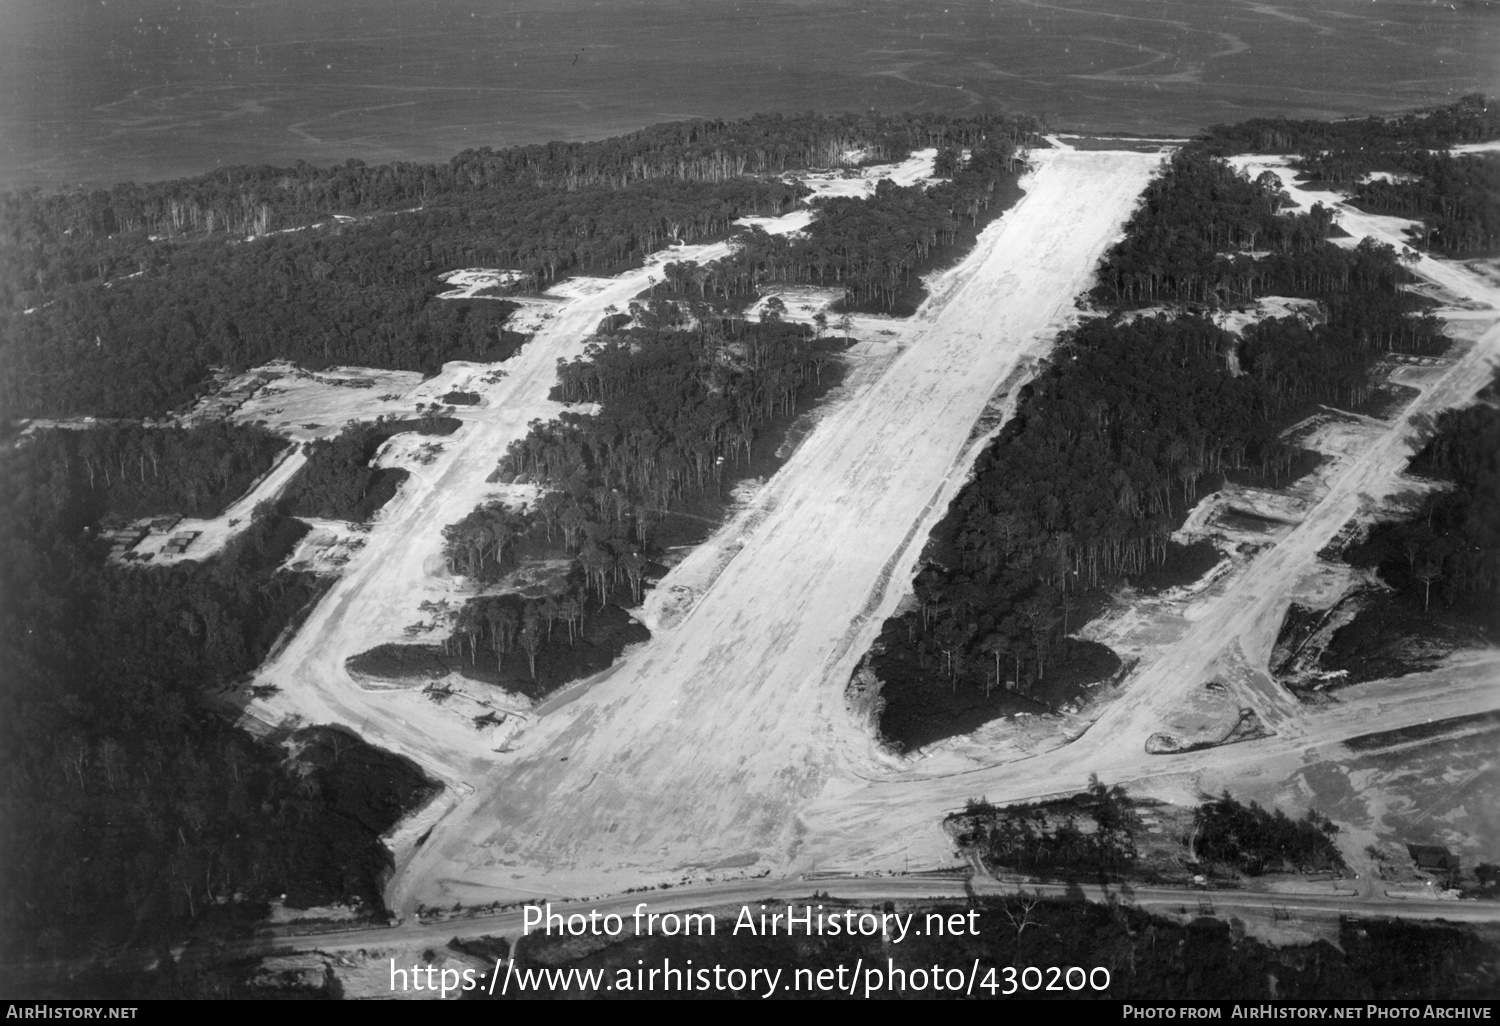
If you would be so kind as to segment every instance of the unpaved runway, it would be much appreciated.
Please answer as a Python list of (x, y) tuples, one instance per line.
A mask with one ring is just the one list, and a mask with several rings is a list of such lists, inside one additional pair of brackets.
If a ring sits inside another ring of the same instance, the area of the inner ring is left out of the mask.
[[(1500, 708), (1500, 660), (1490, 653), (1437, 673), (1348, 689), (1339, 704), (1323, 711), (1304, 708), (1266, 675), (1267, 660), (1299, 579), (1343, 525), (1368, 504), (1402, 489), (1402, 473), (1412, 453), (1410, 417), (1468, 404), (1490, 378), (1500, 358), (1500, 323), (1495, 323), (1445, 369), (1422, 385), (1421, 394), (1330, 480), (1328, 491), (1291, 533), (1259, 555), (1207, 607), (1194, 610), (1192, 626), (1178, 640), (1143, 660), (1126, 687), (1079, 739), (1049, 752), (998, 766), (978, 766), (969, 761), (940, 757), (901, 776), (854, 785), (840, 780), (806, 816), (815, 829), (808, 845), (841, 864), (880, 867), (933, 864), (950, 854), (936, 818), (975, 796), (1006, 802), (1080, 790), (1091, 772), (1112, 783), (1191, 773), (1226, 781), (1226, 767), (1256, 765), (1289, 753), (1315, 753), (1318, 745), (1366, 731), (1384, 730)], [(1148, 756), (1143, 747), (1150, 734), (1171, 728), (1192, 696), (1210, 678), (1226, 683), (1236, 705), (1253, 707), (1277, 737), (1177, 756)], [(1468, 299), (1500, 310), (1500, 291), (1461, 266), (1424, 257), (1413, 269)], [(1366, 234), (1400, 245), (1387, 220), (1340, 212), (1352, 247)]]
[(959, 274), (940, 284), (910, 347), (873, 387), (826, 418), (770, 484), (769, 516), (685, 619), (529, 729), (515, 755), (501, 759), (470, 800), (440, 823), (391, 889), (398, 907), (478, 902), (532, 894), (594, 895), (720, 867), (740, 872), (784, 868), (797, 856), (801, 812), (840, 767), (869, 761), (868, 741), (843, 710), (844, 685), (904, 584), (921, 542), (968, 470), (967, 434), (998, 383), (1057, 326), (1162, 158), (1134, 153), (1047, 151), (1020, 204), (986, 232)]

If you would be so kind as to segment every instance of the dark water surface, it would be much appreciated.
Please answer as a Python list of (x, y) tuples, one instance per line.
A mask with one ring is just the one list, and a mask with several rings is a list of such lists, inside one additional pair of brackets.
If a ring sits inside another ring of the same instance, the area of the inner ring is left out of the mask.
[(0, 187), (161, 178), (200, 172), (221, 164), (445, 159), (465, 147), (601, 137), (669, 119), (801, 110), (1018, 110), (1042, 114), (1057, 127), (1182, 134), (1209, 123), (1260, 115), (1340, 116), (1445, 102), (1471, 90), (1500, 95), (1500, 5), (1479, 0), (1286, 0), (1276, 4), (1237, 0), (472, 0), (0, 0)]

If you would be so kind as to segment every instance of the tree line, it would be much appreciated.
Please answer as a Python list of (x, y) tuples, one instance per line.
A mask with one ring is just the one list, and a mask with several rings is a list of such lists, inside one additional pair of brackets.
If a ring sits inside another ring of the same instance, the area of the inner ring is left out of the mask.
[(1486, 141), (1500, 137), (1500, 108), (1492, 107), (1484, 94), (1475, 93), (1462, 96), (1458, 103), (1400, 114), (1329, 121), (1308, 119), (1256, 118), (1234, 124), (1211, 125), (1196, 141), (1197, 146), (1214, 155), (1225, 156), (1240, 153), (1270, 153), (1277, 154), (1331, 151), (1383, 151), (1429, 149), (1445, 149), (1460, 144)]
[(495, 151), (489, 147), (465, 150), (445, 163), (398, 162), (372, 167), (354, 159), (324, 169), (299, 161), (292, 167), (234, 166), (187, 179), (42, 195), (37, 189), (0, 195), (0, 225), (26, 244), (68, 235), (76, 244), (139, 232), (166, 237), (220, 232), (247, 235), (305, 225), (332, 214), (352, 215), (424, 205), (455, 197), (521, 186), (567, 191), (600, 186), (619, 189), (644, 181), (663, 180), (714, 183), (750, 176), (778, 176), (790, 171), (899, 160), (917, 148), (969, 149), (987, 140), (1006, 139), (1017, 145), (1038, 141), (1044, 125), (1037, 119), (1022, 115), (918, 113), (884, 114), (872, 111), (864, 114), (772, 114), (732, 120), (704, 119), (668, 123), (597, 142), (528, 144)]
[(257, 427), (221, 424), (194, 427), (117, 425), (78, 429), (34, 430), (20, 441), (26, 463), (46, 475), (38, 482), (46, 499), (31, 509), (49, 521), (67, 520), (76, 528), (96, 521), (107, 512), (124, 517), (171, 513), (204, 518), (214, 517), (248, 490), (286, 448), (286, 440)]
[(345, 217), (418, 208), (492, 205), (498, 194), (610, 194), (653, 182), (714, 186), (752, 178), (769, 179), (796, 170), (903, 159), (914, 147), (969, 148), (1002, 138), (1017, 146), (1040, 139), (1041, 121), (1019, 115), (869, 114), (846, 115), (762, 115), (736, 120), (698, 120), (666, 124), (602, 141), (465, 150), (445, 163), (398, 162), (371, 168), (357, 159), (324, 169), (301, 162), (290, 168), (235, 166), (189, 179), (42, 195), (37, 189), (0, 195), (0, 280), (27, 289), (45, 289), (49, 283), (101, 280), (134, 270), (140, 249), (176, 239), (225, 235), (243, 237), (306, 227), (336, 214)]
[(1486, 400), (1475, 405), (1442, 413), (1425, 427), (1430, 438), (1412, 460), (1411, 471), (1450, 485), (1427, 493), (1408, 516), (1375, 526), (1364, 543), (1350, 548), (1345, 557), (1355, 565), (1377, 567), (1381, 577), (1412, 605), (1431, 612), (1435, 601), (1438, 608), (1471, 618), (1492, 631), (1500, 605), (1500, 409)]
[(461, 426), (461, 421), (451, 417), (429, 416), (414, 421), (382, 417), (372, 422), (350, 422), (337, 436), (305, 442), (306, 463), (288, 485), (281, 501), (282, 508), (290, 515), (362, 522), (369, 520), (393, 495), (409, 473), (401, 468), (376, 468), (370, 465), (380, 446), (397, 434), (409, 432), (431, 435), (450, 435)]
[[(1189, 146), (1175, 154), (1166, 173), (1149, 184), (1120, 244), (1112, 248), (1105, 259), (1091, 297), (1101, 306), (1145, 306), (1161, 303), (1194, 303), (1208, 305), (1251, 301), (1259, 295), (1330, 291), (1334, 266), (1344, 271), (1324, 244), (1332, 229), (1333, 213), (1318, 203), (1306, 214), (1284, 212), (1288, 203), (1275, 176), (1268, 172), (1252, 181), (1225, 163)], [(1253, 251), (1268, 252), (1272, 260), (1250, 256)]]
[(1496, 251), (1500, 243), (1500, 161), (1492, 155), (1449, 155), (1450, 147), (1500, 138), (1500, 107), (1493, 107), (1483, 94), (1471, 94), (1448, 106), (1398, 115), (1328, 122), (1282, 119), (1257, 119), (1230, 126), (1214, 125), (1192, 147), (1218, 156), (1247, 151), (1297, 155), (1293, 166), (1307, 176), (1351, 193), (1353, 202), (1362, 209), (1421, 221), (1414, 243), (1451, 256), (1472, 256)]
[(1310, 808), (1301, 820), (1293, 820), (1280, 809), (1269, 811), (1252, 802), (1247, 806), (1235, 800), (1225, 791), (1220, 798), (1201, 803), (1194, 814), (1193, 852), (1200, 862), (1224, 866), (1252, 876), (1289, 869), (1301, 872), (1337, 870), (1344, 867), (1343, 858), (1332, 838), (1339, 830), (1330, 820)]
[[(583, 356), (558, 366), (557, 399), (600, 404), (597, 414), (564, 413), (551, 422), (535, 422), (526, 436), (513, 443), (499, 466), (502, 476), (540, 482), (549, 489), (528, 512), (527, 527), (581, 555), (602, 544), (618, 558), (632, 548), (650, 545), (655, 527), (676, 502), (706, 490), (720, 491), (735, 467), (746, 464), (761, 425), (795, 410), (801, 388), (816, 382), (842, 343), (816, 338), (806, 326), (780, 323), (758, 324), (729, 319), (708, 321), (688, 330), (634, 329), (590, 343)], [(479, 576), (504, 570), (503, 544), (484, 549), (453, 547), (452, 558), (458, 571)]]

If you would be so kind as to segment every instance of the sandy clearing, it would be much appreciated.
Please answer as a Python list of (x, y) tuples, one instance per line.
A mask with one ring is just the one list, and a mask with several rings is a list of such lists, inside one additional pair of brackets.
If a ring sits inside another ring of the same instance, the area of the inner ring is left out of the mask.
[[(845, 782), (808, 810), (807, 856), (819, 853), (818, 868), (897, 872), (908, 862), (913, 869), (943, 865), (952, 858), (951, 846), (938, 821), (973, 796), (1004, 803), (1070, 795), (1085, 787), (1090, 772), (1109, 782), (1128, 782), (1132, 793), (1180, 801), (1199, 793), (1216, 794), (1226, 788), (1237, 794), (1278, 785), (1306, 765), (1336, 753), (1340, 742), (1371, 732), (1389, 730), (1500, 708), (1500, 651), (1460, 655), (1441, 670), (1348, 689), (1327, 709), (1305, 710), (1298, 731), (1214, 749), (1168, 756), (1145, 756), (1139, 744), (1121, 741), (1101, 722), (1072, 743), (1004, 765), (930, 765), (877, 779)], [(1141, 689), (1133, 687), (1128, 697), (1138, 697)]]
[(812, 199), (827, 197), (843, 197), (866, 198), (874, 194), (880, 180), (889, 179), (898, 186), (907, 187), (934, 181), (933, 170), (937, 151), (934, 147), (915, 151), (903, 162), (836, 171), (800, 173), (789, 176), (809, 187), (813, 194)]
[(444, 376), (425, 380), (419, 372), (383, 370), (357, 367), (334, 367), (312, 373), (282, 360), (245, 371), (231, 379), (182, 418), (183, 425), (227, 419), (244, 424), (258, 424), (298, 441), (332, 437), (351, 421), (375, 419), (380, 416), (411, 416), (417, 403), (435, 401)]
[(1459, 155), (1500, 152), (1500, 140), (1493, 140), (1485, 142), (1464, 144), (1452, 147), (1448, 152), (1454, 155)]
[[(255, 507), (264, 501), (271, 501), (281, 494), (308, 459), (300, 443), (293, 443), (284, 450), (270, 469), (242, 496), (217, 517), (209, 519), (183, 518), (168, 532), (152, 532), (130, 551), (138, 556), (152, 555), (151, 565), (158, 566), (207, 558), (216, 554), (234, 537), (249, 526)], [(174, 537), (197, 532), (198, 536), (184, 552), (176, 554), (166, 552), (163, 547)]]
[(483, 290), (510, 285), (527, 277), (525, 273), (517, 270), (485, 268), (467, 268), (448, 272), (440, 276), (440, 280), (456, 287), (435, 296), (439, 299), (473, 299)]
[(1268, 319), (1278, 319), (1290, 316), (1305, 316), (1317, 319), (1321, 317), (1317, 302), (1313, 300), (1275, 296), (1261, 296), (1247, 310), (1226, 310), (1215, 313), (1213, 318), (1217, 326), (1239, 335), (1251, 324)]
[(1041, 151), (1024, 200), (984, 232), (972, 257), (935, 284), (934, 299), (917, 315), (917, 336), (872, 388), (829, 414), (755, 500), (766, 515), (689, 614), (565, 705), (542, 717), (477, 790), (477, 798), (450, 815), (406, 867), (391, 895), (399, 906), (484, 900), (537, 889), (550, 893), (599, 893), (669, 878), (733, 857), (758, 867), (786, 866), (797, 846), (798, 815), (844, 760), (872, 765), (869, 739), (842, 709), (848, 675), (898, 597), (928, 530), (964, 477), (975, 451), (969, 431), (995, 389), (1023, 357), (1048, 344), (1161, 159), (1158, 155)]
[(556, 299), (530, 296), (511, 296), (505, 301), (517, 304), (519, 308), (513, 312), (505, 324), (506, 329), (524, 335), (534, 335), (552, 318), (560, 302)]
[(785, 307), (780, 319), (788, 322), (813, 323), (815, 315), (822, 312), (830, 325), (836, 325), (839, 315), (828, 312), (831, 305), (845, 295), (842, 289), (823, 288), (804, 286), (781, 286), (769, 285), (764, 288), (761, 297), (745, 310), (744, 316), (748, 319), (761, 320), (767, 309), (767, 305), (772, 298), (779, 298)]

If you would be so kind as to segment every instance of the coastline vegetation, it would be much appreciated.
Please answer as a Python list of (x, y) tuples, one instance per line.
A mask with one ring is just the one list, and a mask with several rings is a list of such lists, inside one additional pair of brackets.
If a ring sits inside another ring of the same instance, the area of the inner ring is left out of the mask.
[(1041, 122), (1016, 115), (805, 115), (674, 123), (601, 142), (464, 151), (447, 163), (227, 168), (194, 179), (49, 195), (28, 191), (0, 196), (0, 358), (11, 371), (0, 380), (0, 418), (75, 415), (154, 417), (187, 401), (204, 385), (212, 366), (239, 369), (283, 358), (312, 369), (345, 364), (434, 372), (447, 360), (497, 361), (512, 353), (522, 339), (504, 327), (512, 306), (497, 300), (438, 301), (440, 273), (481, 264), (520, 271), (517, 290), (544, 289), (573, 274), (614, 274), (675, 243), (723, 238), (738, 217), (785, 213), (806, 191), (781, 175), (862, 160), (896, 160), (925, 145), (951, 152), (992, 141), (1010, 146), (1036, 140)]

